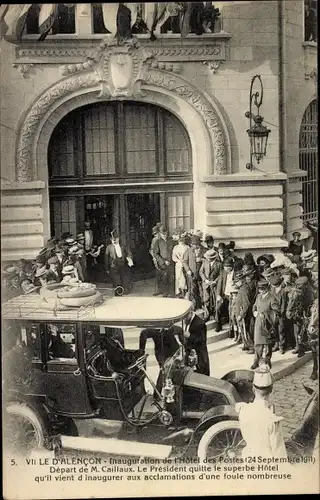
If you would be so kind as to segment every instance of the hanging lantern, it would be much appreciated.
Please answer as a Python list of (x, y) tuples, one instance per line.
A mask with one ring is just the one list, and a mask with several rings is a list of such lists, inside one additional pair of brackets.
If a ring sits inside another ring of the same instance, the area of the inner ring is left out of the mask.
[(266, 154), (267, 145), (268, 141), (268, 137), (271, 130), (266, 127), (262, 124), (263, 120), (263, 116), (258, 115), (253, 118), (254, 124), (247, 130), (250, 140), (250, 144), (252, 155), (256, 160), (259, 165), (261, 160)]
[[(246, 168), (250, 170), (254, 170), (253, 159), (259, 164), (262, 159), (266, 156), (267, 146), (269, 134), (272, 131), (262, 124), (264, 118), (260, 115), (259, 111), (263, 101), (263, 87), (261, 77), (260, 75), (255, 75), (251, 80), (249, 104), (250, 104), (250, 110), (244, 114), (245, 116), (250, 119), (250, 127), (246, 131), (250, 140), (250, 163), (247, 163)], [(253, 92), (253, 87), (256, 80), (260, 83), (260, 91)], [(257, 114), (254, 114), (252, 110), (253, 104), (257, 109)]]

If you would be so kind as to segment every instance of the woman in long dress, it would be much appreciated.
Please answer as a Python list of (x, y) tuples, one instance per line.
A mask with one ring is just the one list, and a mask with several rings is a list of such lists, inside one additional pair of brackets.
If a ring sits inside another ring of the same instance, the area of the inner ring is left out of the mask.
[(186, 270), (185, 269), (188, 263), (189, 251), (189, 247), (186, 243), (187, 236), (185, 232), (179, 235), (178, 244), (174, 246), (172, 253), (172, 259), (175, 264), (175, 294), (180, 298), (184, 298), (187, 292), (188, 287), (187, 284)]

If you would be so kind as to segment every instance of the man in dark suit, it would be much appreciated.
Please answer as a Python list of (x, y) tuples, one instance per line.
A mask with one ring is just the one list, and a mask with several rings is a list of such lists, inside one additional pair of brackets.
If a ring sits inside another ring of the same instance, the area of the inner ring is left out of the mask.
[(216, 309), (217, 313), (216, 317), (217, 321), (216, 331), (219, 332), (222, 328), (222, 319), (224, 318), (229, 322), (229, 300), (231, 292), (233, 288), (233, 260), (231, 257), (227, 257), (223, 262), (223, 268), (220, 274), (217, 282), (216, 295), (217, 300)]
[(189, 314), (186, 320), (186, 327), (184, 333), (184, 342), (186, 353), (186, 359), (190, 354), (192, 349), (196, 350), (197, 357), (196, 372), (206, 375), (210, 376), (210, 365), (207, 347), (207, 329), (206, 324), (200, 317), (195, 314), (193, 308)]
[(172, 239), (168, 237), (168, 231), (162, 223), (159, 227), (158, 238), (154, 241), (153, 250), (153, 256), (157, 263), (159, 270), (159, 295), (163, 295), (165, 297), (171, 296), (174, 297), (174, 264), (172, 258), (172, 251), (175, 244)]
[(129, 249), (121, 245), (117, 231), (113, 230), (111, 233), (111, 237), (112, 243), (107, 246), (105, 256), (105, 268), (107, 273), (109, 273), (112, 284), (114, 288), (121, 286), (126, 293), (130, 293), (132, 289), (132, 285), (130, 273), (130, 269), (133, 265), (132, 256)]
[[(157, 389), (161, 395), (163, 384), (163, 378), (162, 367), (165, 361), (176, 353), (179, 348), (179, 344), (175, 336), (176, 333), (181, 339), (182, 332), (179, 327), (174, 326), (168, 329), (159, 329), (151, 328), (143, 329), (140, 334), (139, 345), (139, 350), (145, 351), (146, 343), (147, 339), (152, 339), (154, 343), (154, 353), (160, 369), (156, 385)], [(158, 394), (154, 391), (154, 398), (157, 399), (159, 398)]]

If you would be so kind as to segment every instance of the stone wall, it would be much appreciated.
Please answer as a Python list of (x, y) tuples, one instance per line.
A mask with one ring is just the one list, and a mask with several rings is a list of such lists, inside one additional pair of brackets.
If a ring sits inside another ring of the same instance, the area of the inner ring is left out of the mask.
[[(172, 67), (169, 73), (170, 62), (179, 63), (181, 77), (195, 87), (202, 96), (212, 102), (219, 112), (226, 130), (225, 140), (228, 151), (229, 174), (223, 176), (209, 175), (213, 165), (207, 164), (210, 154), (201, 166), (201, 145), (195, 147), (198, 171), (194, 171), (195, 187), (195, 211), (201, 212), (196, 218), (199, 225), (220, 240), (236, 239), (238, 248), (251, 250), (255, 248), (275, 249), (285, 245), (283, 238), (286, 226), (289, 236), (293, 230), (302, 229), (301, 214), (301, 184), (298, 171), (298, 134), (302, 116), (315, 91), (312, 79), (306, 80), (306, 63), (312, 66), (312, 58), (303, 43), (302, 1), (296, 0), (284, 1), (286, 16), (286, 52), (287, 146), (285, 152), (285, 166), (290, 182), (286, 182), (286, 175), (282, 172), (279, 157), (279, 57), (278, 2), (273, 0), (261, 1), (242, 1), (216, 2), (221, 11), (223, 31), (231, 35), (225, 42), (225, 60), (213, 62), (200, 55), (197, 60), (185, 58), (180, 63), (174, 55), (162, 70), (173, 77)], [(28, 61), (31, 65), (17, 64), (14, 45), (1, 40), (0, 47), (2, 53), (0, 74), (1, 82), (1, 178), (8, 181), (16, 181), (15, 151), (20, 129), (27, 112), (43, 93), (62, 79), (61, 68), (62, 61), (60, 56), (45, 57), (40, 65), (36, 56)], [(251, 78), (257, 74), (261, 75), (264, 87), (264, 98), (261, 113), (267, 126), (271, 129), (266, 158), (261, 162), (259, 169), (249, 172), (245, 166), (249, 159), (249, 141), (246, 132), (250, 121), (244, 116), (249, 107), (249, 93)], [(43, 162), (44, 167), (39, 169), (36, 180), (43, 181), (42, 192), (35, 188), (30, 199), (34, 204), (42, 196), (41, 205), (32, 205), (32, 211), (38, 214), (24, 234), (28, 236), (21, 252), (33, 254), (36, 244), (42, 245), (42, 238), (46, 239), (50, 235), (46, 158), (46, 152), (42, 151), (36, 163)], [(26, 197), (31, 195), (30, 186), (24, 186), (25, 192), (5, 190), (4, 210), (5, 236), (20, 245), (22, 227), (26, 228), (27, 220), (20, 218), (24, 206), (28, 212), (31, 205)], [(169, 91), (162, 89), (162, 99), (171, 99)], [(212, 42), (204, 37), (203, 54)], [(7, 256), (12, 248), (7, 241), (3, 250)], [(190, 124), (188, 131), (191, 139), (197, 137)], [(177, 102), (173, 111), (179, 116), (181, 106)], [(14, 219), (8, 219), (10, 207), (14, 207)], [(177, 55), (180, 49), (176, 39), (175, 44)], [(34, 236), (30, 244), (30, 230)], [(195, 114), (198, 120), (203, 120), (200, 115)], [(39, 207), (44, 211), (40, 218)], [(163, 44), (160, 39), (155, 44)], [(77, 58), (77, 63), (85, 58)], [(306, 62), (306, 52), (309, 58)]]

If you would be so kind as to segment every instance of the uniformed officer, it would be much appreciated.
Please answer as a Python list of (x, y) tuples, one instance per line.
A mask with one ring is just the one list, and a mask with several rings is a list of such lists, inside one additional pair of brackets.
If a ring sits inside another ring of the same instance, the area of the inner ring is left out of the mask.
[(277, 267), (271, 268), (266, 269), (263, 275), (270, 284), (270, 290), (275, 300), (277, 300), (279, 304), (279, 314), (276, 321), (275, 326), (275, 342), (272, 349), (273, 352), (280, 350), (280, 354), (284, 354), (286, 341), (285, 328), (286, 309), (287, 303), (288, 298), (285, 284), (283, 280), (282, 272), (284, 268), (282, 265)]
[(274, 299), (273, 295), (271, 294), (270, 285), (266, 279), (258, 281), (258, 294), (255, 302), (253, 306), (253, 314), (255, 318), (254, 333), (254, 343), (255, 357), (251, 369), (256, 369), (259, 365), (259, 363), (265, 350), (265, 360), (271, 369), (272, 346), (275, 336), (275, 326), (279, 310), (279, 305), (278, 301)]
[(264, 363), (255, 371), (253, 381), (253, 389), (255, 397), (253, 403), (237, 403), (236, 407), (239, 417), (240, 430), (245, 441), (246, 445), (242, 452), (242, 458), (246, 457), (281, 458), (287, 458), (287, 454), (282, 430), (281, 421), (284, 419), (275, 415), (273, 406), (270, 400), (273, 387), (272, 375), (268, 366)]

